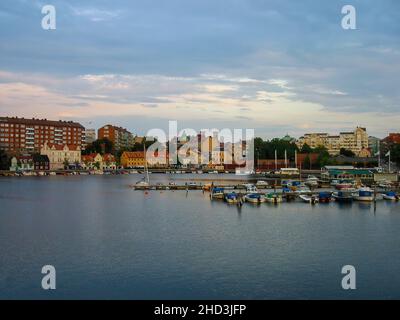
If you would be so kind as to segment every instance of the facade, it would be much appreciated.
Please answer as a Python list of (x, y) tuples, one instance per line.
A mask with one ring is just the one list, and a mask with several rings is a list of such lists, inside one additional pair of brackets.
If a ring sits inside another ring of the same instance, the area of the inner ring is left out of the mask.
[(120, 150), (127, 149), (133, 146), (134, 142), (133, 134), (124, 128), (119, 127), (111, 125), (106, 125), (104, 126), (98, 130), (98, 139), (103, 139), (105, 138), (109, 140), (113, 143), (115, 150)]
[(50, 161), (47, 155), (40, 155), (37, 154), (33, 155), (34, 170), (38, 170), (42, 171), (46, 170), (50, 170)]
[(0, 148), (10, 154), (15, 155), (28, 153), (30, 154), (39, 153), (45, 142), (57, 145), (73, 144), (81, 148), (85, 141), (84, 134), (84, 127), (78, 123), (70, 121), (52, 121), (45, 119), (29, 119), (13, 117), (0, 117)]
[(297, 157), (295, 162), (297, 163), (297, 167), (299, 168), (306, 169), (311, 169), (317, 162), (319, 155), (318, 153), (296, 153), (296, 157)]
[(43, 155), (47, 155), (49, 159), (50, 163), (50, 170), (54, 170), (63, 169), (66, 163), (70, 164), (81, 163), (81, 150), (79, 146), (73, 145), (67, 145), (62, 146), (62, 145), (51, 144), (45, 143), (41, 149), (40, 154)]
[(145, 154), (142, 150), (138, 152), (123, 152), (121, 156), (121, 165), (125, 168), (142, 167), (140, 168), (145, 167)]
[(13, 157), (11, 160), (11, 164), (10, 171), (29, 171), (34, 170), (34, 165), (32, 156), (28, 155), (28, 156)]
[(101, 154), (97, 153), (93, 153), (91, 154), (82, 156), (82, 163), (84, 168), (90, 169), (111, 170), (115, 170), (116, 168), (116, 164), (115, 157), (111, 154), (106, 154), (102, 156)]
[(327, 133), (310, 133), (300, 137), (296, 144), (300, 149), (305, 144), (309, 145), (312, 148), (325, 147), (331, 155), (337, 155), (340, 153), (340, 149), (342, 148), (353, 151), (357, 156), (365, 149), (367, 149), (369, 144), (367, 132), (365, 128), (357, 127), (354, 131), (350, 132), (342, 132), (338, 135), (330, 135)]

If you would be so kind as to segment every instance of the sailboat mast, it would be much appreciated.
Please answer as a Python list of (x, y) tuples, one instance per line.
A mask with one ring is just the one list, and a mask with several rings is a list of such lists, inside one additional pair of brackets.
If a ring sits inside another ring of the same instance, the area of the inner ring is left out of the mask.
[(145, 142), (144, 144), (144, 155), (145, 171), (145, 178), (147, 183), (149, 183), (149, 176), (147, 164), (146, 149)]

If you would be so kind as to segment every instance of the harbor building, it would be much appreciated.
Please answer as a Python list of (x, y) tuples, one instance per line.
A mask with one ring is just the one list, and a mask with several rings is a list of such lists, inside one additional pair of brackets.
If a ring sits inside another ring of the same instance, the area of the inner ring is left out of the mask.
[(72, 144), (82, 148), (85, 142), (84, 132), (85, 128), (80, 124), (72, 121), (56, 121), (44, 119), (29, 119), (14, 117), (0, 117), (0, 149), (1, 149), (12, 155), (40, 153), (39, 152), (46, 141), (52, 144), (62, 146), (66, 144)]
[(94, 153), (86, 155), (82, 155), (82, 167), (86, 169), (91, 169), (110, 170), (114, 170), (117, 168), (116, 163), (115, 157), (111, 154), (106, 154), (102, 155), (98, 153)]
[(300, 149), (305, 144), (309, 145), (312, 148), (325, 147), (331, 155), (337, 155), (340, 153), (340, 149), (344, 148), (345, 149), (354, 152), (358, 157), (361, 153), (364, 157), (369, 146), (368, 136), (367, 133), (366, 128), (358, 127), (353, 131), (349, 132), (342, 132), (338, 135), (330, 135), (327, 133), (309, 133), (299, 138), (296, 144)]
[(40, 155), (45, 155), (49, 158), (50, 164), (50, 170), (64, 169), (64, 166), (68, 164), (68, 165), (77, 164), (81, 163), (81, 150), (79, 146), (75, 145), (71, 145), (65, 144), (63, 147), (62, 145), (50, 144), (46, 142), (42, 147), (40, 151)]
[(138, 167), (142, 168), (145, 167), (145, 161), (146, 161), (145, 157), (145, 153), (142, 151), (139, 151), (135, 152), (123, 152), (120, 159), (121, 165), (125, 168), (131, 168)]
[(124, 128), (115, 126), (108, 124), (98, 129), (98, 139), (103, 139), (105, 138), (109, 140), (113, 143), (115, 150), (122, 150), (127, 149), (133, 146), (134, 144), (134, 138), (131, 132)]

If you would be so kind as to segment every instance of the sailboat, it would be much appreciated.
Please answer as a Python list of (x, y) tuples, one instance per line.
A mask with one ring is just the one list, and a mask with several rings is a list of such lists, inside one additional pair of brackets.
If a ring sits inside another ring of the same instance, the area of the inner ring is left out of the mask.
[(136, 183), (136, 186), (141, 187), (148, 187), (150, 186), (149, 175), (147, 164), (146, 155), (146, 148), (144, 144), (144, 148), (145, 166), (145, 174), (144, 178)]

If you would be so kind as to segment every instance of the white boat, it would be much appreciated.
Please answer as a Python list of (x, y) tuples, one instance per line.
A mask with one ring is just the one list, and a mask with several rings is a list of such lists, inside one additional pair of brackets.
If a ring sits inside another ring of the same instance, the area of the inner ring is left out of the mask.
[(245, 186), (246, 192), (247, 193), (258, 193), (258, 191), (257, 187), (253, 184), (243, 184), (244, 188)]
[[(141, 187), (150, 187), (149, 174), (147, 166), (147, 161), (145, 161), (145, 174), (144, 178), (136, 183), (136, 186)], [(144, 145), (144, 154), (146, 154), (146, 149)]]
[(310, 187), (318, 187), (319, 183), (319, 182), (318, 178), (312, 175), (309, 175), (306, 181), (305, 180), (305, 185), (309, 186)]
[(269, 186), (268, 182), (262, 180), (258, 180), (256, 184), (257, 187), (266, 188)]
[(248, 202), (253, 203), (261, 203), (266, 202), (266, 201), (265, 197), (258, 193), (250, 193), (245, 196), (245, 200)]
[(374, 199), (374, 192), (372, 189), (368, 188), (360, 188), (360, 189), (356, 191), (353, 195), (353, 199), (357, 201), (370, 202), (372, 202)]
[(318, 203), (318, 198), (315, 196), (299, 195), (299, 197), (303, 202), (313, 204)]
[(311, 193), (311, 189), (310, 191), (309, 187), (305, 186), (301, 186), (299, 187), (295, 190), (295, 192), (296, 194), (301, 195), (307, 194)]
[(400, 199), (399, 194), (398, 196), (395, 192), (391, 191), (388, 191), (390, 192), (387, 192), (383, 194), (382, 195), (382, 196), (384, 200), (395, 201), (399, 201)]

